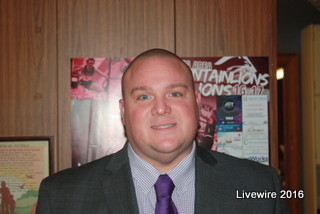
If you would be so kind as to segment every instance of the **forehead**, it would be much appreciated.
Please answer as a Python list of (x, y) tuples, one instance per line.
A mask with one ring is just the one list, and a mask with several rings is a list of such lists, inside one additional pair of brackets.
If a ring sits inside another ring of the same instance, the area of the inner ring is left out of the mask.
[(127, 72), (124, 78), (131, 82), (135, 80), (145, 80), (158, 79), (156, 78), (162, 79), (166, 79), (169, 81), (175, 79), (173, 78), (178, 78), (182, 80), (186, 80), (192, 82), (192, 74), (187, 65), (178, 59), (165, 57), (160, 58), (156, 58), (152, 58), (142, 59), (135, 62), (132, 66)]

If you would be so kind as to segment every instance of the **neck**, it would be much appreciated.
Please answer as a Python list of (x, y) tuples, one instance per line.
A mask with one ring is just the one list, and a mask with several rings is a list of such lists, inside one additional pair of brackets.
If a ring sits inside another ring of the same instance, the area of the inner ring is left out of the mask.
[(169, 172), (170, 171), (176, 167), (181, 161), (191, 153), (193, 148), (193, 144), (192, 143), (189, 147), (182, 152), (175, 152), (166, 154), (162, 153), (156, 153), (152, 155), (148, 156), (145, 155), (134, 150), (134, 147), (133, 149), (139, 157), (150, 164), (160, 172), (165, 173)]

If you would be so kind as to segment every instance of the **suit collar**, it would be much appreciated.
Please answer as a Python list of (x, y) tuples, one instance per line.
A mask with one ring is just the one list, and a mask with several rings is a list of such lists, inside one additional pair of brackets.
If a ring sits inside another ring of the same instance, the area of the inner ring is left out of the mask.
[(223, 180), (221, 174), (217, 168), (217, 161), (210, 152), (198, 146), (197, 149), (196, 163), (195, 180), (195, 214), (212, 213), (221, 213), (223, 201), (222, 200), (224, 193), (224, 189), (223, 191), (222, 186)]
[(120, 151), (110, 156), (111, 160), (109, 161), (106, 167), (106, 174), (103, 180), (103, 191), (105, 196), (108, 209), (111, 213), (127, 214), (128, 213), (139, 214), (133, 181), (132, 178), (129, 161), (127, 153), (127, 143)]
[(112, 173), (116, 173), (123, 167), (129, 164), (129, 160), (127, 152), (128, 143), (126, 143), (123, 148), (116, 153), (111, 155), (110, 156), (111, 159), (110, 160), (106, 166), (106, 170)]
[(214, 166), (217, 162), (217, 161), (209, 152), (209, 151), (197, 145), (196, 151), (197, 157), (200, 160), (204, 163), (208, 164), (209, 165)]

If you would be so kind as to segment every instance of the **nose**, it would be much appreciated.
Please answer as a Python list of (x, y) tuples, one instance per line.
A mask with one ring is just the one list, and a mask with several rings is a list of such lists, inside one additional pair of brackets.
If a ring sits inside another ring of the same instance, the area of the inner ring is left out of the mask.
[(152, 115), (161, 115), (159, 116), (164, 115), (170, 113), (171, 113), (171, 108), (169, 104), (168, 103), (165, 98), (156, 98), (154, 102), (154, 104), (151, 111)]

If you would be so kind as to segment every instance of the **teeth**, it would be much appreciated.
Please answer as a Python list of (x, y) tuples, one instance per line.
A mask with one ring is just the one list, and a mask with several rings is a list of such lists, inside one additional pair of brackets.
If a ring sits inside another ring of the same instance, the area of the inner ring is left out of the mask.
[(155, 126), (151, 127), (155, 129), (160, 129), (169, 128), (175, 126), (174, 124), (167, 124), (169, 125)]

